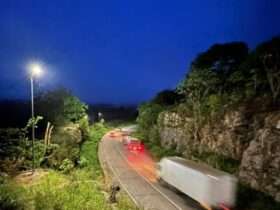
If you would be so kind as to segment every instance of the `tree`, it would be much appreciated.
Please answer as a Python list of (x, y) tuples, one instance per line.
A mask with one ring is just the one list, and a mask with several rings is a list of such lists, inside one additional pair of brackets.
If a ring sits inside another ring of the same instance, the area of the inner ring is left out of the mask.
[(178, 94), (176, 91), (172, 90), (164, 90), (160, 92), (159, 92), (152, 101), (152, 103), (161, 104), (159, 105), (168, 106), (173, 105), (177, 103), (182, 99), (182, 95)]
[(139, 130), (146, 140), (147, 138), (148, 140), (149, 133), (151, 129), (157, 122), (158, 116), (164, 109), (164, 107), (158, 104), (152, 103), (143, 103), (139, 108), (139, 114), (137, 118), (137, 122), (139, 127)]
[(187, 76), (185, 80), (176, 88), (178, 92), (185, 95), (186, 99), (186, 105), (191, 107), (194, 122), (193, 126), (194, 132), (193, 132), (195, 141), (199, 139), (198, 133), (203, 122), (203, 118), (208, 114), (203, 112), (208, 105), (207, 100), (211, 93), (215, 93), (216, 89), (220, 82), (219, 78), (216, 72), (212, 71), (209, 69), (193, 69)]
[(71, 92), (63, 88), (59, 88), (40, 94), (36, 99), (36, 109), (38, 114), (44, 116), (45, 121), (48, 121), (56, 125), (60, 125), (69, 122), (76, 122), (83, 118), (86, 114), (87, 106), (83, 103), (76, 97), (71, 94)]
[(66, 119), (72, 122), (76, 122), (80, 120), (81, 119), (86, 116), (86, 111), (88, 108), (88, 106), (81, 102), (77, 97), (73, 96), (69, 96), (64, 99), (64, 115)]
[(192, 64), (192, 68), (199, 69), (207, 69), (216, 73), (219, 78), (220, 83), (218, 87), (219, 94), (223, 94), (225, 91), (230, 92), (232, 88), (227, 81), (231, 74), (238, 70), (239, 65), (247, 58), (248, 54), (248, 48), (246, 44), (242, 42), (231, 42), (233, 43), (220, 44), (216, 44), (212, 46), (206, 51), (198, 55)]
[(270, 88), (274, 103), (276, 101), (279, 96), (280, 92), (280, 36), (278, 36), (269, 41), (262, 44), (257, 47), (256, 50), (257, 58), (261, 61), (263, 70), (265, 71), (267, 78), (268, 83)]
[(245, 60), (248, 55), (248, 48), (246, 44), (242, 42), (231, 42), (233, 43), (220, 44), (216, 44), (212, 46), (206, 51), (198, 55), (196, 59), (193, 61), (192, 66), (196, 68), (209, 68), (214, 71), (218, 73), (220, 72), (225, 73), (229, 73), (236, 67)]

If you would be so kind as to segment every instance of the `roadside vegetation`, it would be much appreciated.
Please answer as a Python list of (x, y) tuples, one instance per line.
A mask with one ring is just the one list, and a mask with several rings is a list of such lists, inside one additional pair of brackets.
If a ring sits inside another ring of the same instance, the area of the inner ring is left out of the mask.
[[(118, 195), (118, 202), (115, 204), (110, 204), (108, 200), (109, 194), (109, 187), (105, 185), (103, 174), (98, 159), (97, 151), (99, 142), (105, 133), (112, 128), (102, 123), (96, 123), (90, 126), (88, 120), (87, 113), (87, 106), (65, 89), (59, 89), (45, 93), (37, 98), (37, 107), (38, 113), (42, 116), (28, 122), (25, 128), (9, 128), (1, 129), (0, 150), (0, 209), (11, 210), (51, 210), (102, 209), (106, 210), (117, 209), (123, 210), (136, 209), (134, 205), (126, 195), (122, 194)], [(39, 138), (35, 140), (35, 168), (34, 173), (31, 172), (32, 160), (31, 143), (29, 133), (32, 123), (36, 124), (36, 130)], [(41, 127), (46, 127), (49, 121), (49, 127), (54, 127), (51, 133), (51, 138), (46, 140), (47, 136)]]
[[(197, 56), (192, 63), (185, 78), (180, 82), (175, 90), (166, 90), (159, 93), (150, 101), (142, 104), (138, 109), (139, 113), (137, 120), (139, 128), (135, 135), (143, 140), (155, 157), (159, 159), (165, 156), (182, 156), (195, 161), (206, 163), (214, 167), (228, 172), (234, 174), (238, 171), (240, 161), (216, 152), (210, 151), (209, 149), (197, 146), (199, 143), (202, 128), (207, 125), (211, 128), (219, 121), (226, 112), (242, 106), (249, 110), (252, 117), (256, 113), (261, 112), (261, 113), (279, 110), (280, 100), (280, 61), (279, 57), (280, 53), (280, 37), (276, 37), (257, 46), (254, 50), (250, 51), (245, 43), (241, 42), (237, 42), (222, 44), (216, 44)], [(188, 145), (185, 151), (178, 151), (176, 145), (167, 147), (162, 145), (159, 132), (161, 124), (166, 119), (160, 119), (160, 114), (164, 112), (177, 113), (182, 119), (191, 119), (187, 127), (183, 127), (186, 133), (193, 144)], [(240, 183), (237, 202), (237, 209), (268, 210), (275, 210), (280, 209), (280, 204), (276, 202), (270, 197), (260, 192), (255, 191)]]

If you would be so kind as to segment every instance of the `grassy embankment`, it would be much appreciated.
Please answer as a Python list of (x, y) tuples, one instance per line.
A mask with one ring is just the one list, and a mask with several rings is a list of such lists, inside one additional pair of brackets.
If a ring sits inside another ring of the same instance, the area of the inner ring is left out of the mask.
[(121, 194), (118, 199), (118, 203), (113, 205), (109, 204), (107, 199), (108, 195), (99, 163), (97, 154), (98, 142), (109, 129), (101, 124), (97, 124), (91, 127), (90, 139), (84, 143), (81, 149), (81, 159), (83, 162), (80, 168), (75, 168), (68, 174), (64, 174), (58, 171), (45, 169), (43, 170), (37, 170), (39, 175), (32, 180), (27, 181), (23, 179), (6, 179), (0, 180), (0, 209), (4, 209), (11, 210), (15, 209), (56, 210), (65, 209), (69, 210), (86, 209), (90, 210), (101, 209), (107, 210), (116, 209), (122, 210), (137, 209), (125, 195)]

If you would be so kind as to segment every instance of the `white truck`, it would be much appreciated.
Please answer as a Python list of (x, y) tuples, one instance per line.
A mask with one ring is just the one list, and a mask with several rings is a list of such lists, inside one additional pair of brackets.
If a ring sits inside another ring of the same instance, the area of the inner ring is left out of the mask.
[(208, 209), (216, 208), (221, 209), (229, 209), (234, 206), (235, 202), (235, 198), (237, 182), (237, 179), (231, 175), (213, 168), (207, 165), (201, 164), (188, 160), (178, 157), (169, 157), (161, 159), (158, 165), (158, 174), (160, 178), (165, 182), (197, 201), (203, 206)]

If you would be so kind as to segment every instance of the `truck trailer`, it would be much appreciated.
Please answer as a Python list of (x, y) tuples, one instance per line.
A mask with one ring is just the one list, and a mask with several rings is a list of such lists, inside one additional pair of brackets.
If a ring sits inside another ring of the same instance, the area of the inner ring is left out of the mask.
[(209, 209), (215, 208), (222, 209), (229, 209), (233, 207), (235, 203), (236, 190), (237, 186), (237, 179), (233, 176), (229, 174), (219, 170), (213, 168), (207, 165), (198, 163), (178, 157), (167, 157), (162, 159), (158, 164), (158, 174), (159, 178), (168, 184), (174, 187), (178, 190), (187, 195), (198, 202), (203, 206)]

